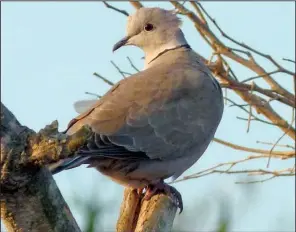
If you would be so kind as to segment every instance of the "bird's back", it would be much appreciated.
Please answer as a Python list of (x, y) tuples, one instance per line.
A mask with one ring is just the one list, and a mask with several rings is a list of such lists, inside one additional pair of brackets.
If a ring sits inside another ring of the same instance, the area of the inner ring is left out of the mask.
[(108, 136), (111, 141), (118, 145), (123, 146), (129, 149), (146, 152), (150, 158), (160, 157), (164, 157), (173, 152), (184, 149), (193, 143), (208, 143), (212, 138), (220, 121), (223, 110), (222, 93), (219, 85), (212, 75), (210, 71), (203, 63), (195, 52), (187, 48), (181, 48), (167, 52), (154, 61), (152, 66), (147, 69), (121, 81), (116, 85), (104, 96), (99, 100), (97, 104), (86, 113), (78, 117), (79, 120), (70, 128), (70, 133), (74, 132), (80, 127), (85, 124), (89, 124), (93, 129), (97, 133)]

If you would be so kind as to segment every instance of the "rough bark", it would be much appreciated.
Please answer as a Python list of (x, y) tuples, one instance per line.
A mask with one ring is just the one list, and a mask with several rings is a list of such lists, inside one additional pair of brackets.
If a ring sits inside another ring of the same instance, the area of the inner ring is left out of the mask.
[(37, 232), (44, 231), (49, 232), (54, 231), (59, 232), (63, 231), (68, 232), (79, 232), (80, 230), (60, 192), (50, 172), (46, 169), (42, 169), (32, 176), (31, 181), (21, 188), (14, 191), (5, 191), (1, 190), (1, 217), (8, 231), (18, 232), (19, 231)]
[(125, 189), (124, 196), (121, 207), (120, 214), (117, 224), (117, 232), (167, 232), (171, 231), (177, 208), (174, 204), (169, 197), (163, 194), (159, 194), (152, 197), (149, 201), (143, 200), (137, 193), (137, 192), (131, 189)]
[(1, 103), (1, 205), (1, 218), (5, 225), (8, 231), (49, 231), (69, 231), (73, 232), (80, 231), (50, 172), (45, 167), (46, 165), (72, 155), (80, 147), (84, 145), (91, 132), (89, 128), (85, 127), (73, 136), (67, 136), (57, 131), (58, 125), (56, 121), (37, 133), (27, 127), (20, 124), (12, 113)]

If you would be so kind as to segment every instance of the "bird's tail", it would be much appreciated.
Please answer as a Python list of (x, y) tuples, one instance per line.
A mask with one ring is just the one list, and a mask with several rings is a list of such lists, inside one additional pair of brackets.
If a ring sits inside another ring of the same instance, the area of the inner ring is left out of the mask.
[(88, 156), (80, 156), (73, 158), (69, 158), (63, 159), (55, 163), (48, 165), (48, 169), (51, 171), (52, 175), (56, 174), (64, 170), (66, 170), (74, 168), (80, 166), (80, 165), (85, 163), (90, 157)]

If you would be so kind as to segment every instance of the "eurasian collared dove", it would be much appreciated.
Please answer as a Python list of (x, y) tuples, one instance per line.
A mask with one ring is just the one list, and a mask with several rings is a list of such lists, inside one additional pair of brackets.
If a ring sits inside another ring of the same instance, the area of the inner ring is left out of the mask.
[(149, 199), (156, 191), (161, 190), (176, 199), (180, 208), (182, 208), (182, 199), (176, 189), (164, 183), (164, 179), (171, 177), (175, 179), (196, 162), (204, 152), (213, 138), (222, 116), (224, 109), (221, 89), (219, 84), (197, 54), (190, 48), (180, 28), (181, 22), (173, 12), (157, 8), (141, 8), (128, 18), (127, 29), (127, 36), (114, 45), (114, 51), (125, 45), (134, 45), (140, 47), (145, 53), (145, 69), (140, 72), (120, 81), (100, 99), (95, 102), (80, 102), (75, 106), (86, 111), (70, 122), (67, 132), (70, 136), (87, 123), (92, 129), (94, 134), (87, 147), (78, 151), (75, 157), (66, 160), (60, 163), (52, 169), (53, 173), (78, 166), (82, 164), (88, 164), (120, 184), (140, 190), (146, 189), (145, 194), (145, 199)]

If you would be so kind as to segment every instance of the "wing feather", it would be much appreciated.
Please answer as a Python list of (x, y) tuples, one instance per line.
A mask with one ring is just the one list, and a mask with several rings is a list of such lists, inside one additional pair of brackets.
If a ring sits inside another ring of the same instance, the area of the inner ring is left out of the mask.
[(205, 138), (211, 137), (220, 120), (223, 107), (219, 107), (221, 103), (221, 96), (208, 73), (203, 71), (198, 70), (202, 68), (198, 62), (195, 64), (176, 64), (173, 69), (168, 65), (167, 67), (163, 64), (136, 74), (119, 82), (117, 86), (112, 88), (109, 92), (100, 99), (98, 103), (76, 122), (76, 129), (85, 124), (89, 124), (96, 133), (107, 136), (114, 146), (123, 147), (132, 152), (144, 152), (150, 159), (167, 159), (182, 156), (182, 151), (192, 144), (204, 143)]

